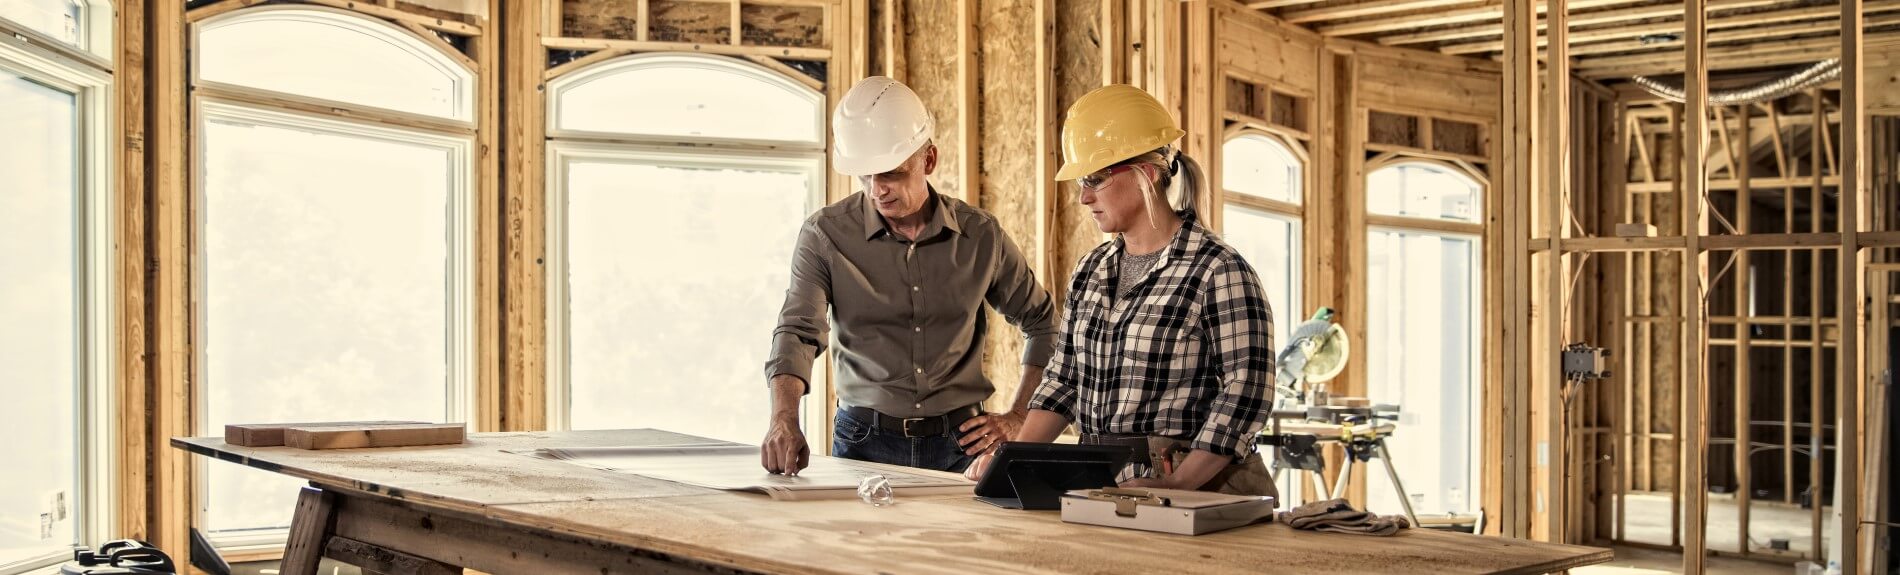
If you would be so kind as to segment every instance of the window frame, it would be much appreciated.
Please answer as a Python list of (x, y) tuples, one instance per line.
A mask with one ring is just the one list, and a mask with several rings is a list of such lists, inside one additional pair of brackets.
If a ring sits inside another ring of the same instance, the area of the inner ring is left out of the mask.
[[(445, 408), (444, 421), (471, 421), (480, 414), (478, 351), (476, 345), (479, 311), (475, 297), (480, 271), (480, 239), (477, 235), (480, 156), (474, 123), (480, 116), (480, 80), (473, 69), (407, 30), (377, 18), (345, 10), (309, 5), (273, 5), (244, 9), (189, 24), (187, 62), (192, 64), (189, 122), (194, 133), (190, 144), (191, 201), (200, 206), (205, 200), (205, 125), (216, 118), (298, 130), (446, 148), (451, 149), (450, 194), (444, 216), (449, 218), (448, 295), (448, 376), (444, 382)], [(288, 11), (300, 11), (312, 17), (389, 36), (430, 57), (454, 65), (468, 80), (456, 97), (469, 103), (466, 121), (212, 82), (200, 83), (196, 63), (200, 50), (200, 33), (209, 26), (233, 25), (255, 18), (282, 17)], [(205, 331), (205, 210), (191, 210), (191, 296), (194, 342), (207, 342)], [(266, 552), (281, 548), (288, 536), (288, 529), (264, 529), (207, 533), (213, 544), (226, 553)], [(210, 497), (207, 459), (192, 458), (193, 523), (202, 523)], [(202, 426), (208, 409), (204, 378), (193, 378), (194, 428)], [(203, 373), (207, 364), (203, 345), (194, 345), (190, 361), (194, 372)]]
[[(1397, 232), (1471, 241), (1472, 245), (1471, 286), (1471, 374), (1468, 412), (1472, 426), (1469, 445), (1471, 466), (1466, 471), (1471, 480), (1467, 503), (1472, 512), (1460, 516), (1483, 514), (1485, 481), (1483, 476), (1485, 467), (1484, 454), (1486, 439), (1483, 434), (1488, 376), (1484, 369), (1484, 357), (1490, 340), (1485, 331), (1486, 311), (1483, 304), (1487, 286), (1485, 216), (1491, 184), (1483, 171), (1466, 162), (1394, 152), (1384, 152), (1365, 162), (1360, 185), (1361, 203), (1364, 220), (1360, 235), (1363, 241), (1360, 262), (1369, 262), (1372, 234)], [(1373, 213), (1365, 203), (1372, 176), (1381, 170), (1407, 166), (1420, 166), (1460, 177), (1475, 188), (1474, 221), (1469, 222), (1447, 219)], [(1362, 282), (1354, 288), (1360, 290), (1362, 301), (1369, 301), (1371, 289), (1369, 264)], [(1363, 344), (1368, 363), (1375, 352), (1369, 340)], [(1369, 309), (1364, 324), (1368, 333), (1371, 321)], [(1365, 372), (1370, 377), (1370, 365)]]
[[(75, 174), (78, 187), (74, 223), (77, 241), (75, 271), (81, 277), (75, 298), (78, 313), (76, 385), (78, 411), (73, 418), (76, 491), (69, 499), (77, 543), (86, 546), (104, 542), (115, 534), (119, 511), (119, 423), (117, 413), (121, 383), (118, 379), (117, 304), (116, 192), (114, 143), (118, 117), (114, 114), (113, 75), (93, 62), (56, 50), (45, 49), (8, 35), (0, 38), (0, 68), (55, 90), (73, 94), (75, 106)], [(70, 550), (0, 566), (0, 573), (28, 572), (70, 560)], [(108, 16), (105, 36), (110, 36), (110, 20)]]
[[(285, 4), (254, 7), (214, 16), (190, 24), (188, 41), (189, 84), (194, 90), (227, 99), (242, 100), (273, 106), (338, 112), (344, 115), (380, 119), (423, 129), (473, 131), (479, 118), (482, 84), (478, 71), (469, 63), (406, 29), (381, 19), (346, 10), (308, 4)], [(202, 53), (201, 38), (204, 32), (218, 28), (243, 24), (251, 21), (284, 18), (300, 18), (346, 27), (357, 27), (361, 32), (390, 41), (398, 47), (423, 58), (456, 76), (460, 90), (451, 103), (456, 111), (448, 116), (431, 115), (283, 92), (204, 79), (198, 60)]]
[[(811, 212), (826, 206), (830, 181), (826, 152), (829, 105), (825, 93), (763, 66), (729, 57), (683, 52), (654, 52), (620, 56), (566, 74), (548, 84), (546, 107), (549, 128), (546, 155), (546, 230), (547, 244), (545, 301), (546, 311), (545, 341), (546, 429), (569, 430), (571, 405), (568, 333), (570, 311), (567, 306), (568, 203), (567, 172), (573, 162), (591, 160), (629, 163), (721, 167), (766, 165), (809, 170), (812, 178), (806, 205)], [(813, 105), (817, 139), (803, 142), (776, 141), (741, 138), (689, 137), (553, 129), (562, 107), (562, 93), (589, 81), (622, 72), (676, 64), (719, 69), (779, 84), (806, 96)], [(828, 453), (830, 428), (815, 429), (829, 417), (831, 405), (808, 398), (801, 409), (807, 439), (814, 453)], [(829, 386), (827, 353), (815, 358), (809, 387), (814, 393)], [(762, 378), (759, 385), (761, 401), (769, 394)], [(759, 334), (762, 345), (769, 334)]]
[[(1309, 229), (1306, 220), (1306, 206), (1313, 191), (1311, 160), (1304, 147), (1293, 140), (1277, 132), (1246, 125), (1241, 125), (1227, 129), (1221, 142), (1220, 162), (1223, 167), (1228, 159), (1225, 152), (1226, 144), (1239, 138), (1255, 138), (1277, 146), (1288, 156), (1299, 171), (1297, 180), (1299, 187), (1293, 195), (1296, 201), (1286, 202), (1228, 189), (1224, 178), (1220, 179), (1221, 210), (1233, 206), (1257, 212), (1270, 218), (1277, 218), (1291, 223), (1294, 229), (1294, 259), (1289, 293), (1295, 298), (1286, 308), (1275, 311), (1286, 318), (1288, 326), (1297, 326), (1302, 320), (1307, 302), (1312, 296), (1307, 289), (1310, 272), (1307, 255)], [(1222, 235), (1226, 234), (1227, 218), (1221, 216)], [(1275, 334), (1288, 338), (1289, 334)]]
[(76, 22), (76, 42), (69, 43), (14, 21), (0, 17), (0, 37), (18, 41), (16, 37), (25, 39), (26, 43), (37, 45), (51, 51), (101, 70), (112, 70), (114, 60), (114, 37), (116, 5), (112, 0), (72, 0), (78, 5), (80, 14)]
[[(661, 142), (676, 146), (683, 145), (730, 149), (793, 150), (823, 152), (826, 144), (829, 106), (826, 94), (776, 71), (754, 63), (727, 57), (686, 52), (646, 52), (617, 57), (567, 73), (548, 83), (546, 93), (546, 132), (549, 140), (613, 142)], [(668, 66), (682, 66), (734, 73), (772, 84), (807, 98), (815, 110), (813, 118), (815, 139), (804, 141), (694, 136), (659, 135), (567, 129), (557, 127), (563, 111), (562, 95), (593, 81), (618, 74)]]

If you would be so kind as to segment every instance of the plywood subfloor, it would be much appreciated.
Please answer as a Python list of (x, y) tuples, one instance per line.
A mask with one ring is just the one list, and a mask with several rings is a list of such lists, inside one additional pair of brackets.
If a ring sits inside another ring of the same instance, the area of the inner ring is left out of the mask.
[[(1765, 548), (1771, 539), (1788, 539), (1792, 550), (1805, 552), (1812, 549), (1812, 527), (1811, 510), (1776, 502), (1754, 501), (1751, 507), (1750, 527), (1751, 551)], [(1626, 505), (1629, 515), (1625, 540), (1663, 545), (1671, 544), (1670, 497), (1662, 493), (1629, 494)], [(1741, 552), (1737, 502), (1729, 495), (1710, 493), (1707, 540), (1709, 550)]]

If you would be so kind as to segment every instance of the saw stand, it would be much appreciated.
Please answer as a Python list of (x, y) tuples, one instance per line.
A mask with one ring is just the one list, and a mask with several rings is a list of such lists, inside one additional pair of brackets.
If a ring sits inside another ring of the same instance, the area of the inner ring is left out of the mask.
[[(1271, 431), (1261, 436), (1260, 443), (1275, 447), (1276, 465), (1272, 477), (1277, 484), (1286, 470), (1303, 474), (1312, 491), (1334, 499), (1343, 498), (1355, 461), (1370, 462), (1374, 457), (1381, 459), (1407, 518), (1416, 527), (1419, 523), (1385, 442), (1395, 429), (1382, 411), (1369, 407), (1316, 406), (1301, 409), (1275, 410), (1271, 417)], [(1326, 443), (1339, 443), (1345, 448), (1346, 455), (1341, 469), (1330, 491), (1323, 488), (1325, 463), (1319, 447)]]

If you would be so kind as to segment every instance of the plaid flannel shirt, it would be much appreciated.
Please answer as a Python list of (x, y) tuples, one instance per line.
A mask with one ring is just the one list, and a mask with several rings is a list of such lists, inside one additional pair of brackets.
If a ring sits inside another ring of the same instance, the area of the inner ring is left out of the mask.
[[(1081, 432), (1167, 436), (1190, 443), (1191, 447), (1242, 460), (1253, 453), (1253, 443), (1271, 413), (1274, 365), (1271, 309), (1255, 271), (1236, 252), (1196, 222), (1192, 212), (1182, 212), (1184, 224), (1167, 248), (1165, 257), (1141, 279), (1131, 296), (1117, 299), (1122, 239), (1104, 243), (1081, 260), (1071, 280), (1063, 329), (1057, 340), (1056, 351), (1030, 407), (1054, 412), (1078, 423)], [(1123, 476), (1145, 474), (1145, 468), (1124, 469)]]

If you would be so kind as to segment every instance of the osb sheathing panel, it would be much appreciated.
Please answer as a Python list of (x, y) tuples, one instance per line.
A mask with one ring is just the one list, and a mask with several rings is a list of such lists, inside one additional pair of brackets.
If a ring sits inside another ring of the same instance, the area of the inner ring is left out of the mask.
[(1383, 106), (1397, 109), (1448, 112), (1467, 117), (1495, 118), (1502, 107), (1500, 96), (1501, 80), (1499, 74), (1478, 69), (1449, 67), (1421, 61), (1364, 55), (1360, 60), (1361, 69), (1357, 97), (1362, 106), (1377, 108)]
[(685, 1), (650, 0), (649, 7), (652, 21), (648, 39), (656, 41), (729, 44), (731, 40), (731, 8), (730, 4)]
[[(1056, 46), (1056, 106), (1058, 117), (1074, 102), (1089, 91), (1100, 87), (1102, 75), (1100, 20), (1101, 3), (1092, 1), (1057, 1)], [(1055, 278), (1038, 278), (1055, 293), (1066, 293), (1068, 280), (1079, 260), (1104, 240), (1088, 209), (1079, 203), (1077, 186), (1072, 181), (1059, 184), (1056, 210), (1055, 235), (1053, 242)]]
[(1237, 71), (1249, 77), (1272, 82), (1275, 88), (1314, 95), (1319, 88), (1318, 58), (1319, 42), (1300, 33), (1286, 30), (1261, 17), (1248, 12), (1240, 12), (1218, 19), (1216, 33), (1219, 45), (1219, 58), (1223, 68)]
[(633, 40), (637, 38), (639, 24), (636, 4), (632, 2), (607, 0), (564, 0), (562, 7), (562, 28), (564, 35), (571, 37)]
[(1868, 50), (1864, 61), (1865, 87), (1864, 92), (1868, 108), (1886, 113), (1900, 113), (1900, 48), (1887, 47), (1881, 50)]
[[(747, 45), (806, 47), (825, 47), (824, 20), (824, 8), (817, 6), (788, 6), (741, 4), (742, 42)], [(879, 20), (871, 19), (874, 28)]]
[[(1035, 11), (1031, 0), (982, 0), (978, 8), (981, 62), (979, 127), (980, 133), (981, 202), (1032, 263), (1038, 250), (1042, 249), (1036, 234), (1036, 112), (1036, 78)], [(991, 401), (992, 408), (1006, 405), (1014, 395), (1020, 372), (1020, 356), (1023, 345), (1020, 331), (997, 316), (989, 324), (991, 342), (985, 358), (986, 373), (997, 383), (998, 393)]]
[(962, 136), (958, 131), (959, 113), (957, 106), (956, 65), (955, 2), (936, 0), (908, 0), (904, 10), (905, 22), (903, 39), (908, 73), (906, 83), (919, 95), (935, 118), (936, 126), (934, 141), (938, 150), (939, 162), (930, 180), (939, 192), (954, 197), (963, 197), (964, 184), (957, 179), (963, 161), (959, 153)]

